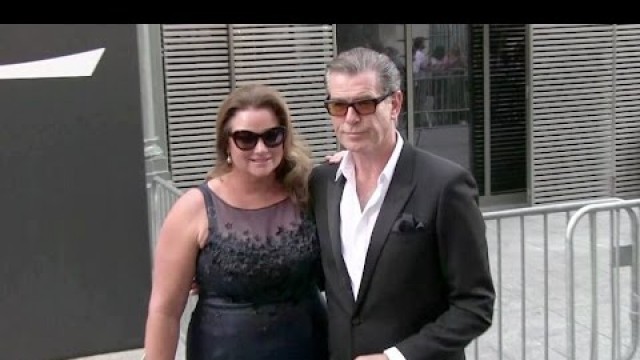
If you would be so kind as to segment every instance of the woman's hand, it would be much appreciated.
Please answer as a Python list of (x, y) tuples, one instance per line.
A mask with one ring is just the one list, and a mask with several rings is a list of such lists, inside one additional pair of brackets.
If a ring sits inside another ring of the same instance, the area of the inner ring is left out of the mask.
[(325, 160), (329, 163), (333, 164), (340, 163), (340, 162), (346, 155), (347, 151), (345, 150), (343, 150), (330, 155), (325, 156)]

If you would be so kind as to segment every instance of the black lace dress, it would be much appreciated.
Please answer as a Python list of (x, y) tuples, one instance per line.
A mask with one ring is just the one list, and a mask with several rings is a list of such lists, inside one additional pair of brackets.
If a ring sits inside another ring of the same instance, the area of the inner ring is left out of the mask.
[(204, 195), (209, 222), (209, 236), (205, 245), (198, 255), (196, 271), (196, 280), (199, 286), (199, 299), (190, 321), (186, 347), (188, 360), (256, 359), (265, 360), (299, 359), (304, 360), (327, 359), (326, 309), (316, 284), (320, 274), (319, 251), (314, 222), (306, 216), (288, 199), (264, 208), (252, 210), (234, 208), (220, 199), (205, 183), (198, 187)]

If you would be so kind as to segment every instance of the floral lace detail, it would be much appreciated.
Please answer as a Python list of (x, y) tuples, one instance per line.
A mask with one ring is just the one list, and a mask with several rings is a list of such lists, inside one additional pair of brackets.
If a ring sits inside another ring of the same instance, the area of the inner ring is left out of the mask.
[(296, 219), (292, 219), (290, 223), (277, 226), (277, 231), (272, 235), (254, 234), (247, 230), (237, 232), (229, 221), (223, 225), (223, 231), (214, 230), (198, 256), (197, 278), (201, 291), (201, 296), (210, 296), (223, 297), (236, 302), (248, 302), (255, 303), (274, 302), (295, 299), (304, 294), (310, 289), (319, 259), (319, 248), (316, 236), (315, 224), (309, 216), (302, 214)]

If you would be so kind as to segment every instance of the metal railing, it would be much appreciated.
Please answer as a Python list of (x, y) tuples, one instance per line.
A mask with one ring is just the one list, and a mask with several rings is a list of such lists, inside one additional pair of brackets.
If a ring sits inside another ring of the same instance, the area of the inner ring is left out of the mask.
[(562, 342), (557, 333), (559, 326), (565, 324), (566, 320), (562, 315), (562, 296), (557, 290), (564, 291), (565, 287), (560, 276), (564, 270), (564, 233), (572, 214), (587, 205), (617, 202), (622, 200), (612, 198), (489, 212), (483, 214), (487, 228), (487, 238), (490, 254), (490, 262), (496, 290), (496, 300), (493, 325), (485, 334), (471, 343), (467, 349), (467, 354), (470, 359), (514, 359), (541, 358), (548, 360), (551, 355), (564, 357), (556, 343)]
[(164, 179), (159, 176), (152, 176), (147, 185), (149, 204), (149, 210), (150, 242), (151, 250), (155, 249), (158, 234), (165, 218), (171, 208), (177, 199), (182, 195), (182, 191), (177, 188), (172, 182)]
[(436, 73), (430, 73), (426, 76), (415, 78), (414, 83), (415, 105), (413, 110), (415, 115), (415, 128), (429, 128), (437, 126), (466, 125), (469, 120), (470, 103), (468, 87), (468, 75), (465, 69), (460, 68)]
[[(583, 207), (572, 216), (567, 227), (565, 237), (567, 273), (566, 281), (567, 303), (567, 353), (569, 359), (576, 359), (576, 309), (576, 279), (575, 274), (576, 250), (575, 238), (577, 226), (584, 217), (588, 217), (589, 228), (588, 239), (588, 249), (590, 264), (590, 304), (589, 308), (591, 316), (589, 327), (589, 354), (591, 359), (600, 359), (599, 344), (604, 339), (610, 343), (611, 357), (605, 355), (604, 358), (613, 360), (632, 359), (637, 350), (639, 337), (638, 326), (640, 287), (638, 280), (638, 227), (639, 223), (638, 216), (634, 209), (640, 206), (640, 199), (601, 204), (594, 204)], [(630, 316), (629, 333), (629, 343), (626, 349), (626, 353), (622, 354), (622, 340), (623, 336), (620, 319), (623, 306), (621, 302), (621, 276), (624, 268), (628, 268), (626, 279), (630, 287), (628, 309)], [(609, 276), (610, 302), (601, 300), (602, 288), (600, 275), (603, 271), (600, 267), (598, 253), (609, 250), (609, 262), (605, 266)], [(608, 228), (608, 244), (599, 243), (597, 216), (604, 213), (609, 215)], [(610, 337), (600, 326), (600, 308), (604, 305), (610, 305)], [(621, 231), (622, 214), (627, 214), (627, 231)], [(621, 245), (621, 237), (625, 237), (629, 240), (627, 244)], [(580, 354), (579, 358), (586, 358), (585, 354)], [(588, 348), (580, 348), (584, 352)]]

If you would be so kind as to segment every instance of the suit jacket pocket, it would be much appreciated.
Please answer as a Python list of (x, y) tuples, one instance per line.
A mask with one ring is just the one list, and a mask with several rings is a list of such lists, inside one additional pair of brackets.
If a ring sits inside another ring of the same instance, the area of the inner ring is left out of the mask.
[(392, 232), (401, 233), (413, 233), (424, 230), (424, 224), (416, 219), (412, 214), (402, 213), (396, 220), (392, 226)]

